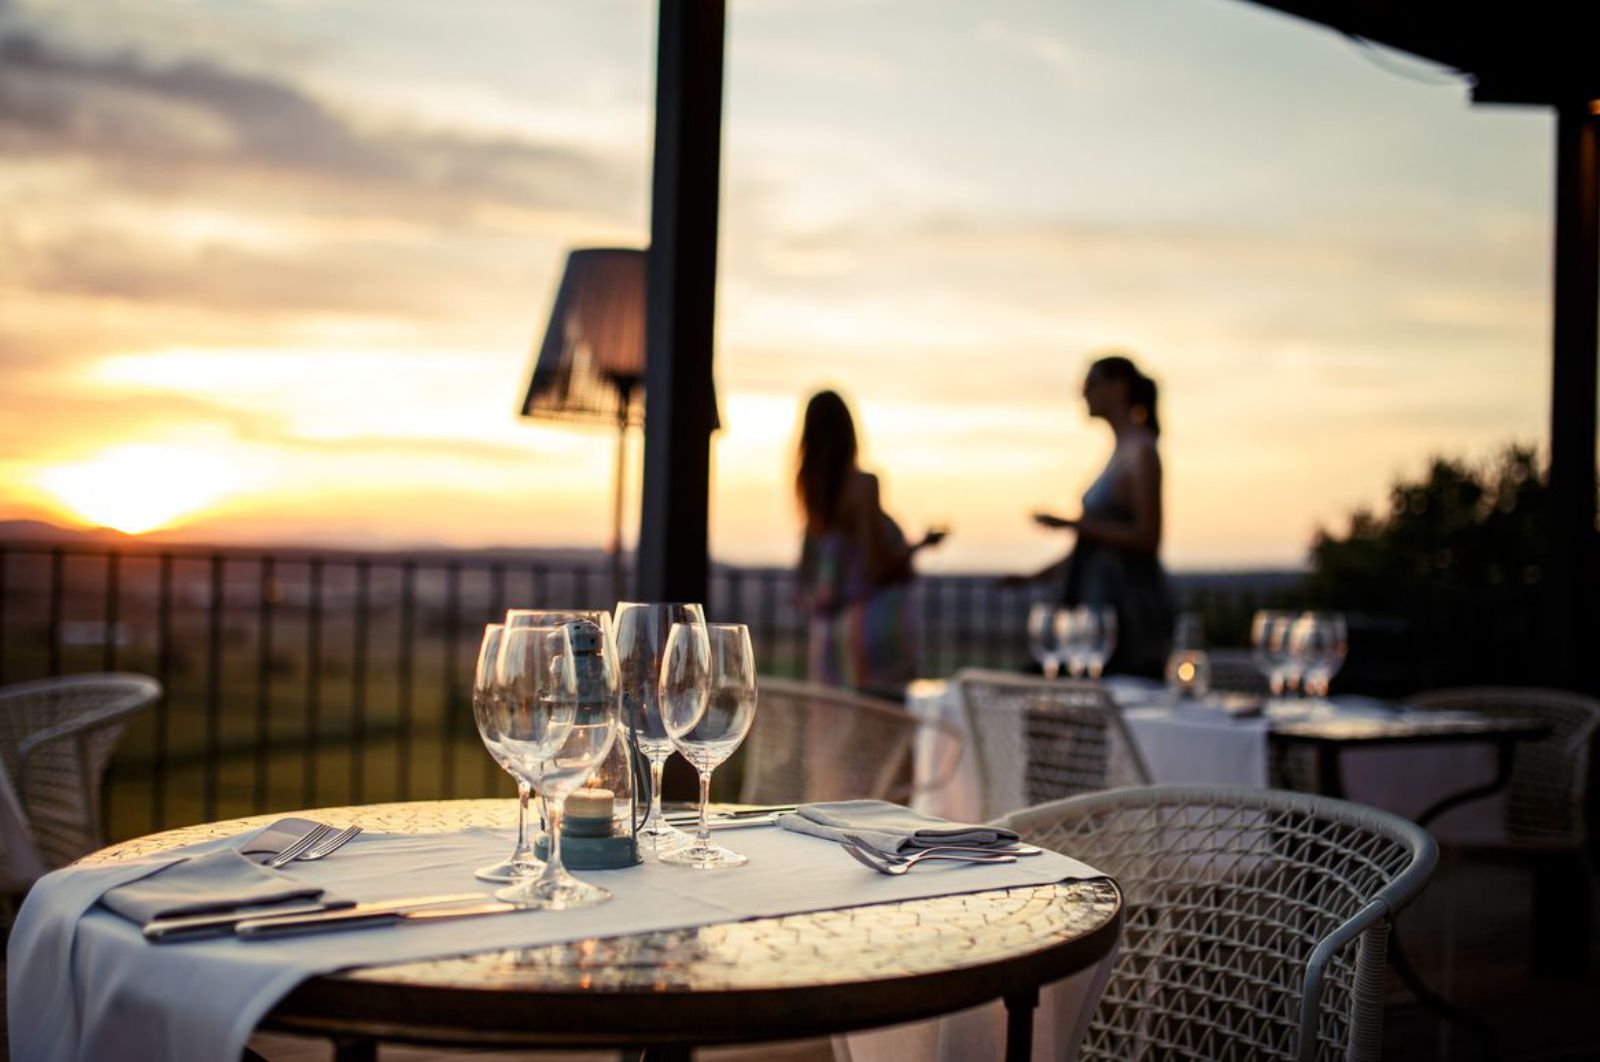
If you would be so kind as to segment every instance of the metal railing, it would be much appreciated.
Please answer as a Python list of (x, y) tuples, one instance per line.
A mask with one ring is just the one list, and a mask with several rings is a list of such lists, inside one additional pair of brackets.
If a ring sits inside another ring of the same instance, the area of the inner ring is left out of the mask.
[[(611, 563), (600, 554), (408, 553), (93, 546), (12, 542), (0, 546), (0, 683), (95, 670), (133, 670), (158, 677), (167, 692), (154, 711), (128, 729), (112, 771), (106, 819), (112, 838), (221, 817), (338, 803), (505, 794), (510, 785), (482, 750), (470, 715), (469, 688), (481, 627), (515, 605), (610, 608)], [(1025, 616), (1038, 593), (1005, 588), (991, 575), (924, 577), (915, 586), (923, 672), (936, 677), (970, 664), (1009, 668), (1026, 666)], [(715, 566), (707, 606), (716, 619), (750, 624), (764, 673), (796, 677), (805, 671), (806, 621), (796, 608), (792, 570)], [(1177, 586), (1186, 606), (1206, 609), (1213, 632), (1242, 631), (1251, 611), (1291, 584), (1287, 575), (1235, 585), (1226, 578), (1180, 577)]]

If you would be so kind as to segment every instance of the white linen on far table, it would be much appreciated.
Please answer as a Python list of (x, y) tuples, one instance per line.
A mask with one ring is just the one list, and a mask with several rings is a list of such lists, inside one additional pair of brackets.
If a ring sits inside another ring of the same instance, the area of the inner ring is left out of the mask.
[[(241, 843), (243, 837), (210, 842), (147, 861), (67, 868), (39, 881), (18, 916), (8, 947), (8, 1006), (12, 1056), (20, 1062), (90, 1059), (238, 1058), (252, 1029), (280, 998), (307, 977), (343, 969), (554, 943), (594, 936), (615, 936), (859, 905), (1101, 876), (1090, 867), (1051, 852), (1007, 865), (929, 869), (898, 877), (881, 876), (850, 859), (829, 842), (774, 828), (753, 828), (727, 835), (726, 843), (751, 857), (746, 867), (711, 874), (652, 863), (625, 870), (581, 873), (616, 894), (613, 902), (569, 912), (530, 911), (421, 925), (246, 942), (230, 938), (157, 945), (145, 943), (137, 926), (94, 904), (101, 892), (190, 855)], [(472, 828), (453, 833), (426, 835), (363, 834), (327, 860), (286, 867), (292, 876), (356, 900), (378, 900), (417, 895), (493, 891), (472, 877), (472, 869), (501, 857), (511, 846), (510, 831)]]
[[(1157, 784), (1267, 785), (1269, 739), (1272, 718), (1292, 719), (1318, 712), (1389, 715), (1388, 707), (1365, 698), (1339, 697), (1330, 705), (1293, 701), (1272, 702), (1265, 716), (1237, 718), (1204, 704), (1173, 707), (1160, 685), (1112, 676), (1105, 683), (1124, 716)], [(1340, 755), (1346, 798), (1414, 819), (1438, 799), (1491, 781), (1496, 767), (1496, 750), (1486, 741), (1345, 748)], [(938, 720), (956, 727), (967, 747), (949, 784), (918, 794), (912, 805), (919, 811), (968, 822), (982, 819), (984, 782), (956, 682), (920, 679), (908, 688), (908, 707), (919, 719)], [(1448, 843), (1503, 840), (1504, 793), (1461, 806), (1429, 824), (1430, 831)], [(946, 752), (942, 734), (919, 732), (915, 753), (916, 778), (920, 783), (937, 776)]]
[(1265, 786), (1267, 781), (1267, 743), (1270, 723), (1263, 717), (1238, 719), (1215, 707), (1201, 703), (1172, 707), (1139, 707), (1126, 710), (1123, 717), (1150, 770), (1154, 782), (1161, 784), (1236, 785)]

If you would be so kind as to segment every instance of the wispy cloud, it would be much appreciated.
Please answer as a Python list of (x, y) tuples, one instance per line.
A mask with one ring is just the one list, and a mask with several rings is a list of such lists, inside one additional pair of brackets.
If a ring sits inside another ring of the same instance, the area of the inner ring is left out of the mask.
[(487, 205), (536, 212), (588, 210), (603, 215), (630, 212), (641, 193), (640, 175), (625, 165), (579, 148), (510, 137), (460, 136), (441, 131), (368, 126), (292, 84), (195, 60), (157, 64), (127, 50), (98, 54), (72, 49), (25, 30), (13, 29), (0, 39), (0, 148), (36, 157), (82, 157), (123, 179), (187, 194), (197, 182), (240, 176), (255, 185), (271, 179), (306, 182), (365, 199), (375, 212), (420, 208), (435, 218), (459, 218)]

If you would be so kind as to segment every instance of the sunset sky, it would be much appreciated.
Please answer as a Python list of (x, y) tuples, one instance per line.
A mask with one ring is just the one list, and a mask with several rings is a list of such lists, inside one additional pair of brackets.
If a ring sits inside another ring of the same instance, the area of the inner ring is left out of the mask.
[[(724, 429), (716, 438), (712, 549), (724, 561), (787, 562), (796, 553), (791, 461), (797, 413), (819, 385), (847, 391), (890, 510), (913, 532), (930, 521), (954, 527), (926, 570), (1020, 569), (1044, 562), (1066, 544), (1027, 522), (1035, 507), (1072, 513), (1111, 445), (1077, 397), (1083, 367), (1100, 348), (1125, 347), (1162, 383), (1170, 565), (1179, 568), (1298, 564), (1317, 525), (1335, 525), (1435, 452), (1482, 459), (1509, 440), (1543, 443), (1547, 384), (1551, 122), (1544, 111), (1471, 107), (1460, 77), (1233, 0), (729, 0), (717, 374)], [(567, 248), (647, 242), (654, 3), (622, 0), (0, 0), (0, 517), (161, 529), (192, 541), (486, 546), (601, 545), (608, 534), (611, 434), (515, 416)]]

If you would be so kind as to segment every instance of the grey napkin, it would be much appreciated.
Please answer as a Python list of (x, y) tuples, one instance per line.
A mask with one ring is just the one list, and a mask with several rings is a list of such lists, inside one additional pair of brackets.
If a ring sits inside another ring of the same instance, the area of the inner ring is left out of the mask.
[(984, 847), (1009, 845), (1020, 841), (1016, 832), (1002, 827), (957, 823), (916, 812), (905, 807), (880, 800), (850, 800), (803, 805), (794, 813), (780, 816), (777, 823), (786, 829), (844, 843), (846, 832), (853, 833), (885, 853), (893, 853), (950, 844)]
[(295, 817), (287, 817), (276, 821), (249, 838), (240, 846), (239, 851), (252, 862), (261, 863), (285, 849), (319, 824), (311, 820)]
[(223, 849), (178, 862), (144, 878), (111, 889), (102, 894), (100, 902), (113, 911), (143, 926), (153, 919), (225, 912), (240, 908), (319, 898), (325, 890), (302, 883), (253, 863), (237, 850)]

